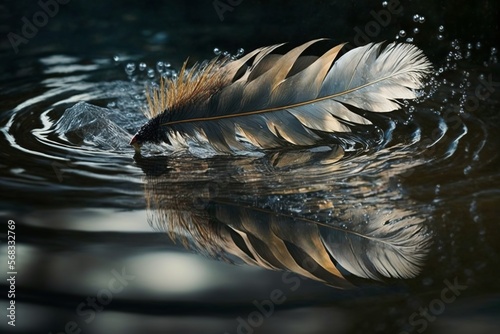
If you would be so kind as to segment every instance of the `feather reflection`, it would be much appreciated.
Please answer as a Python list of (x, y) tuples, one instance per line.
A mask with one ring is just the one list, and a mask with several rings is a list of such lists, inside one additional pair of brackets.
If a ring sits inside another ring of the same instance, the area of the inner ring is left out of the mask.
[(334, 146), (310, 150), (274, 153), (261, 157), (218, 157), (210, 159), (199, 159), (192, 156), (153, 158), (135, 157), (145, 173), (145, 190), (151, 225), (168, 233), (172, 239), (181, 241), (184, 246), (211, 257), (250, 264), (273, 270), (287, 270), (341, 288), (348, 288), (359, 278), (377, 280), (392, 278), (405, 279), (415, 277), (424, 263), (430, 243), (430, 235), (424, 225), (424, 217), (411, 208), (412, 203), (401, 195), (400, 190), (390, 188), (389, 177), (408, 166), (383, 171), (374, 176), (362, 171), (366, 161), (362, 156), (346, 157), (341, 147)]

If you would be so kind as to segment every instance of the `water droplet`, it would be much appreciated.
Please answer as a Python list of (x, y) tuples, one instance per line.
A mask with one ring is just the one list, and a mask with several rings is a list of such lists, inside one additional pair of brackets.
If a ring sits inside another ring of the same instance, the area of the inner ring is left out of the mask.
[(441, 24), (438, 28), (438, 30), (440, 33), (444, 32), (444, 26), (442, 25)]
[(125, 67), (125, 71), (127, 75), (132, 75), (134, 72), (136, 68), (136, 67), (135, 63), (127, 63)]
[(139, 69), (140, 71), (144, 71), (147, 67), (147, 64), (143, 62), (142, 61), (139, 65)]
[(419, 28), (417, 27), (416, 26), (413, 30), (414, 35), (415, 34), (418, 34), (419, 32)]
[(161, 77), (165, 79), (170, 78), (172, 76), (172, 72), (169, 70), (167, 70), (161, 74)]
[(440, 191), (440, 184), (437, 184), (435, 188), (435, 195), (439, 195)]
[(155, 74), (155, 71), (152, 69), (148, 69), (147, 74), (148, 77), (150, 78), (154, 78)]
[(400, 38), (401, 37), (405, 37), (406, 35), (406, 34), (405, 30), (400, 30), (399, 33)]
[(413, 21), (416, 22), (418, 22), (420, 18), (420, 15), (419, 14), (415, 14), (413, 17)]
[(419, 20), (419, 23), (423, 24), (425, 21), (425, 17), (424, 16), (420, 16), (418, 22)]
[(221, 54), (221, 50), (218, 48), (214, 48), (213, 51), (213, 53), (217, 56)]
[(387, 1), (383, 1), (382, 3), (382, 7), (385, 8), (388, 6), (388, 2)]
[(442, 34), (438, 34), (437, 37), (437, 39), (441, 41), (442, 39), (443, 41), (444, 37)]
[(164, 70), (164, 63), (162, 61), (158, 61), (156, 65), (156, 70), (160, 73), (162, 73)]

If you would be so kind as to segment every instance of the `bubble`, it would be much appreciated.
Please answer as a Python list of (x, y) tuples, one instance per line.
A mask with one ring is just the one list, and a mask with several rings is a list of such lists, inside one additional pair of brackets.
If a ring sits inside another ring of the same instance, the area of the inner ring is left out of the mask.
[(111, 108), (109, 109), (114, 108), (116, 107), (116, 102), (110, 102), (107, 104), (107, 108)]
[(497, 48), (495, 47), (491, 47), (490, 54), (490, 62), (494, 64), (498, 63), (498, 60), (496, 54), (497, 56)]
[(160, 73), (162, 73), (164, 70), (164, 63), (162, 61), (158, 61), (156, 65), (156, 70)]
[(148, 69), (147, 74), (148, 77), (150, 78), (154, 78), (155, 74), (155, 71), (152, 69)]
[(172, 76), (172, 72), (169, 70), (167, 70), (161, 74), (161, 77), (165, 79), (167, 79), (171, 77)]
[(401, 37), (405, 37), (406, 35), (406, 34), (405, 30), (400, 30), (399, 33), (400, 38)]
[(213, 51), (213, 53), (217, 56), (221, 54), (221, 50), (218, 48), (214, 48)]
[(425, 22), (425, 17), (424, 16), (420, 16), (418, 22), (422, 24)]
[(413, 43), (414, 39), (413, 37), (408, 37), (406, 40), (407, 43)]
[(243, 48), (239, 48), (237, 51), (236, 56), (239, 57), (243, 55), (244, 54), (244, 50)]
[(420, 28), (415, 27), (413, 30), (414, 35), (415, 34), (418, 34), (420, 30), (418, 29)]
[(467, 49), (469, 49), (469, 50), (473, 48), (473, 47), (472, 43), (468, 43), (467, 45)]
[(114, 55), (116, 56), (113, 56), (113, 60), (116, 62), (120, 61), (120, 57), (118, 55)]
[(230, 55), (231, 54), (227, 51), (225, 51), (221, 54), (225, 57), (229, 57)]
[(171, 63), (169, 62), (164, 62), (164, 67), (166, 68), (170, 68), (171, 67)]
[(136, 67), (135, 63), (127, 63), (125, 67), (125, 71), (127, 75), (132, 75), (134, 72), (136, 68)]
[(142, 61), (139, 65), (139, 69), (140, 71), (144, 71), (147, 67), (147, 64), (143, 62)]
[(481, 42), (478, 41), (476, 44), (476, 49), (480, 49), (482, 46)]
[(383, 1), (382, 3), (382, 7), (385, 8), (388, 6), (388, 2), (387, 1)]
[(444, 32), (444, 26), (442, 25), (441, 24), (438, 28), (438, 30), (440, 33)]
[(419, 22), (420, 16), (419, 14), (415, 14), (413, 17), (413, 21), (415, 22)]
[(445, 37), (441, 34), (438, 34), (437, 37), (438, 40), (442, 41), (444, 38)]

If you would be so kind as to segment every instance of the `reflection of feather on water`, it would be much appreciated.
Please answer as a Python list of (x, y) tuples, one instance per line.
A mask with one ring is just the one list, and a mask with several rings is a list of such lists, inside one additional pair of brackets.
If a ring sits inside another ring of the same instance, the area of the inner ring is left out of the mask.
[[(205, 169), (196, 176), (191, 176), (192, 185), (166, 175), (147, 176), (146, 190), (151, 216), (151, 223), (170, 234), (172, 238), (180, 240), (187, 246), (214, 257), (235, 256), (247, 263), (270, 269), (288, 270), (339, 287), (350, 287), (349, 275), (378, 280), (386, 278), (410, 278), (417, 275), (424, 262), (430, 241), (430, 237), (423, 224), (423, 219), (410, 209), (400, 209), (392, 199), (395, 195), (387, 189), (371, 189), (373, 198), (359, 199), (356, 194), (335, 194), (335, 186), (324, 182), (314, 188), (286, 182), (290, 180), (281, 176), (293, 174), (294, 170), (314, 174), (316, 170), (332, 170), (336, 163), (307, 163), (307, 158), (303, 158), (300, 166), (285, 166), (286, 155), (274, 171), (273, 178), (269, 177), (261, 183), (287, 183), (290, 188), (275, 188), (284, 195), (266, 195), (267, 188), (259, 186), (247, 189), (249, 193), (245, 196), (245, 179), (227, 178), (228, 173), (236, 167), (243, 167), (246, 176), (254, 180), (266, 177), (264, 172), (272, 169), (277, 157), (273, 157), (264, 164), (261, 160), (245, 159), (230, 160), (226, 168), (218, 164), (217, 170), (210, 168), (210, 162), (205, 160)], [(332, 176), (317, 174), (324, 181)], [(211, 178), (219, 179), (216, 184), (210, 182)], [(209, 170), (217, 174), (208, 177)], [(355, 179), (356, 188), (362, 183)], [(258, 194), (260, 188), (264, 193)]]
[(232, 247), (233, 254), (240, 256), (243, 251), (247, 257), (246, 262), (254, 262), (260, 266), (275, 269), (287, 269), (312, 278), (335, 284), (343, 277), (336, 265), (337, 264), (350, 273), (363, 278), (379, 279), (383, 277), (406, 278), (415, 277), (426, 255), (426, 239), (422, 229), (422, 220), (415, 218), (404, 210), (394, 210), (390, 213), (368, 207), (363, 208), (362, 212), (353, 214), (350, 221), (342, 224), (322, 223), (311, 219), (295, 217), (288, 214), (279, 214), (251, 207), (244, 207), (238, 204), (216, 203), (215, 216), (218, 221), (225, 224), (237, 234), (237, 239), (232, 233), (229, 243)]

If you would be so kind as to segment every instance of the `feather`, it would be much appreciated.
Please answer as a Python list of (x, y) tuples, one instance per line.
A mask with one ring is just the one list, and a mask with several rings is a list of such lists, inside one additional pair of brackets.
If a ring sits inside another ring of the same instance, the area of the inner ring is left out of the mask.
[(130, 141), (138, 152), (144, 142), (171, 143), (179, 138), (208, 142), (219, 152), (232, 152), (250, 147), (257, 149), (272, 149), (288, 146), (310, 146), (316, 144), (327, 134), (350, 132), (355, 125), (371, 125), (370, 120), (352, 111), (352, 107), (371, 112), (388, 112), (399, 109), (401, 99), (413, 99), (417, 96), (415, 90), (422, 88), (424, 78), (430, 73), (431, 65), (420, 49), (410, 44), (390, 44), (383, 48), (381, 43), (358, 47), (338, 56), (344, 44), (332, 48), (319, 57), (304, 55), (305, 50), (321, 40), (313, 40), (282, 54), (277, 53), (282, 44), (256, 49), (238, 60), (215, 59), (204, 65), (196, 65), (188, 71), (185, 63), (176, 79), (166, 79), (148, 96), (149, 120)]

